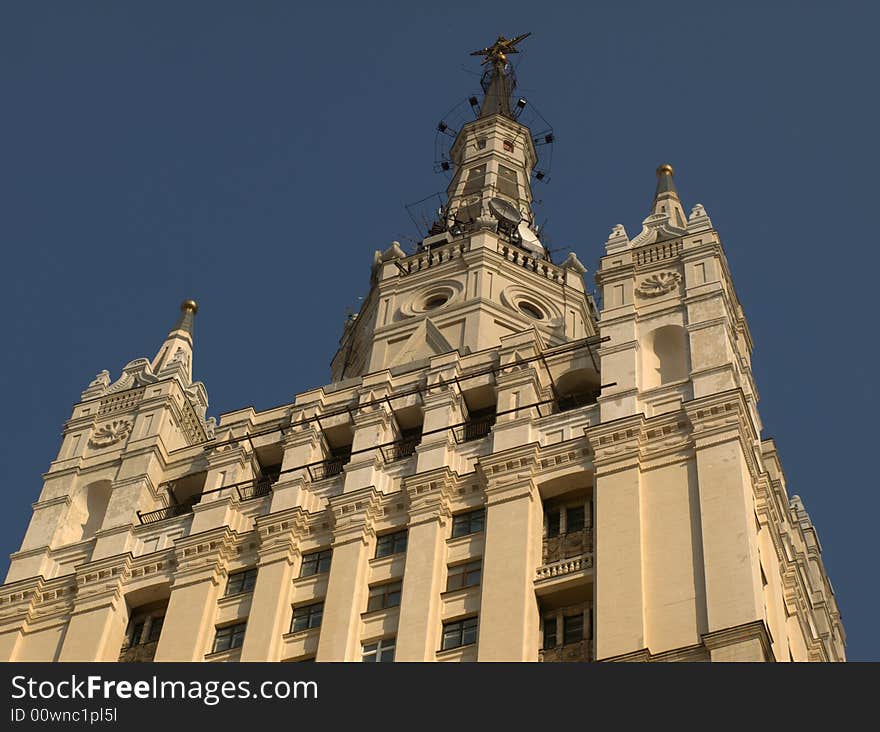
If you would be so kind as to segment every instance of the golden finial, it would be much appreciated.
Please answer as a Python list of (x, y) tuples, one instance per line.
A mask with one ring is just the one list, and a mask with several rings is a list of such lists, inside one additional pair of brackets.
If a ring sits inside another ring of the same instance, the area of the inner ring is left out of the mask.
[(664, 174), (669, 174), (670, 176), (674, 176), (674, 170), (670, 164), (663, 164), (658, 167), (656, 172), (658, 177), (662, 176)]
[(529, 32), (516, 37), (512, 39), (506, 39), (503, 35), (499, 35), (495, 43), (490, 46), (473, 52), (469, 55), (486, 57), (482, 64), (492, 63), (494, 65), (503, 69), (507, 63), (507, 54), (520, 52), (514, 46), (532, 34)]
[(182, 302), (180, 307), (182, 312), (189, 312), (193, 314), (196, 314), (198, 310), (198, 305), (196, 301), (192, 299), (187, 299)]

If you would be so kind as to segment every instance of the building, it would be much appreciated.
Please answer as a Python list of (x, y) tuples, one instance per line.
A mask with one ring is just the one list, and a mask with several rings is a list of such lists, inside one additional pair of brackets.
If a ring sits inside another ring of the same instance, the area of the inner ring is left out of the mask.
[(207, 389), (193, 378), (195, 301), (184, 301), (180, 318), (152, 360), (137, 358), (114, 380), (104, 370), (87, 386), (63, 430), (63, 438), (0, 594), (0, 658), (7, 660), (364, 661), (692, 661), (843, 661), (844, 633), (814, 527), (798, 496), (789, 497), (775, 444), (763, 439), (750, 361), (752, 344), (717, 232), (699, 203), (686, 215), (668, 165), (659, 166), (654, 202), (638, 236), (614, 226), (596, 272), (601, 309), (584, 286), (585, 269), (574, 254), (552, 263), (533, 226), (530, 183), (538, 157), (533, 133), (518, 120), (514, 75), (506, 59), (522, 37), (485, 48), (484, 97), (452, 143), (447, 205), (413, 255), (394, 244), (374, 256), (368, 297), (345, 325), (329, 385), (298, 394), (293, 403), (262, 412), (247, 408), (207, 420)]

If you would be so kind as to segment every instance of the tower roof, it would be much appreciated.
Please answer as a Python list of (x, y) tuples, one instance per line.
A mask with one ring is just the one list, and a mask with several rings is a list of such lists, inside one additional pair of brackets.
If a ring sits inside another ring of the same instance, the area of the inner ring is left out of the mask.
[(156, 375), (168, 372), (179, 371), (187, 386), (192, 383), (192, 364), (194, 317), (198, 310), (198, 305), (195, 300), (187, 299), (182, 302), (180, 307), (181, 313), (176, 322), (164, 341), (152, 363), (152, 370)]

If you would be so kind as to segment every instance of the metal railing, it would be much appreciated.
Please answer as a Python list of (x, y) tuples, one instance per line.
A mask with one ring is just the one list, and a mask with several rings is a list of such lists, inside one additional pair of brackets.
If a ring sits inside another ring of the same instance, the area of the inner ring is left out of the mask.
[(274, 481), (270, 478), (260, 478), (243, 485), (236, 486), (236, 491), (240, 501), (245, 501), (265, 496), (271, 494)]
[(558, 412), (567, 411), (582, 407), (589, 406), (596, 404), (599, 394), (597, 391), (596, 393), (583, 393), (559, 396), (556, 401), (556, 407)]
[(306, 466), (312, 481), (318, 481), (333, 477), (342, 473), (346, 464), (350, 461), (351, 455), (345, 455), (332, 457), (322, 461)]
[(193, 512), (193, 506), (201, 496), (194, 498), (179, 504), (175, 504), (153, 511), (143, 513), (139, 511), (137, 513), (139, 520), (142, 525), (156, 522)]
[(467, 442), (483, 438), (489, 435), (496, 421), (496, 415), (494, 414), (478, 417), (470, 420), (452, 429), (453, 436), (457, 443)]
[(381, 445), (380, 449), (383, 459), (387, 463), (393, 462), (410, 457), (415, 454), (415, 450), (421, 440), (421, 435), (402, 439), (387, 445)]

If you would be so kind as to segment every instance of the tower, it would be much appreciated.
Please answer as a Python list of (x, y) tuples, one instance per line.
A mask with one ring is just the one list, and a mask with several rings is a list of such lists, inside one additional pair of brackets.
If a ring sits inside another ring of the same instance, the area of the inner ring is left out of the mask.
[(207, 391), (192, 379), (194, 302), (190, 300), (154, 358), (131, 361), (115, 382), (104, 371), (87, 387), (66, 426), (22, 545), (0, 590), (0, 658), (9, 660), (362, 661), (833, 661), (845, 659), (842, 625), (812, 522), (797, 495), (789, 498), (775, 445), (763, 438), (750, 362), (752, 345), (717, 231), (699, 203), (686, 215), (669, 165), (660, 165), (651, 211), (634, 239), (618, 224), (609, 237), (596, 274), (602, 307), (586, 292), (583, 266), (574, 252), (557, 264), (540, 242), (532, 208), (531, 179), (536, 176), (537, 140), (519, 116), (510, 56), (525, 37), (502, 38), (479, 52), (486, 68), (472, 119), (456, 130), (449, 154), (450, 180), (438, 218), (412, 254), (395, 242), (374, 254), (368, 296), (345, 325), (327, 385), (297, 394), (293, 402), (261, 412), (249, 407), (206, 420)]

